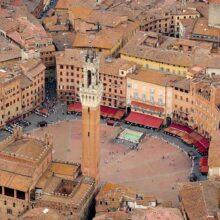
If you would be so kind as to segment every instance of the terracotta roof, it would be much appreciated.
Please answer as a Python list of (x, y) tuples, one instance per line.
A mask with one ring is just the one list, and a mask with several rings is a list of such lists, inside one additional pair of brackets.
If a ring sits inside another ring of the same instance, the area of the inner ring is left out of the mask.
[(25, 138), (22, 138), (22, 139), (14, 141), (13, 143), (7, 145), (1, 149), (1, 152), (6, 153), (10, 153), (16, 155), (16, 157), (20, 158), (24, 158), (24, 159), (33, 161), (34, 160), (38, 158), (44, 150), (45, 148), (45, 146), (43, 142), (38, 140)]
[(220, 30), (219, 28), (211, 27), (208, 26), (208, 19), (203, 17), (200, 18), (199, 17), (195, 23), (193, 31), (193, 34), (203, 35), (214, 36), (220, 38)]
[(173, 88), (174, 87), (185, 90), (189, 91), (190, 89), (190, 80), (188, 79), (182, 79), (177, 82), (173, 84)]
[(18, 22), (15, 20), (11, 18), (10, 19), (8, 18), (0, 17), (0, 30), (2, 30), (7, 33), (10, 32), (15, 31), (18, 27)]
[(117, 45), (121, 40), (122, 42), (122, 33), (120, 32), (118, 32), (113, 29), (104, 29), (95, 34), (89, 33), (77, 33), (73, 43), (73, 46), (77, 48), (89, 48), (89, 47), (105, 49), (111, 49)]
[(85, 55), (83, 51), (82, 50), (74, 49), (65, 49), (65, 51), (60, 52), (56, 52), (55, 54), (56, 60), (56, 64), (63, 65), (71, 65), (82, 68), (83, 67), (84, 57)]
[(218, 205), (219, 206), (218, 202), (220, 182), (210, 181), (208, 180), (206, 181), (197, 182), (193, 183), (189, 183), (181, 184), (180, 187), (180, 192), (181, 202), (190, 220), (206, 220), (208, 216), (210, 217), (215, 215), (213, 214), (219, 211)]
[(118, 26), (121, 22), (127, 21), (127, 16), (120, 16), (115, 13), (110, 11), (96, 10), (92, 10), (91, 8), (77, 7), (73, 7), (72, 10), (71, 9), (73, 19), (80, 19), (85, 21), (85, 22), (97, 24), (98, 23), (102, 26), (110, 27), (114, 27)]
[(72, 32), (65, 32), (61, 33), (52, 33), (52, 36), (54, 44), (58, 51), (62, 51), (66, 49), (64, 48), (73, 48), (73, 42), (76, 34)]
[(71, 9), (73, 7), (78, 6), (82, 6), (90, 8), (94, 8), (96, 5), (94, 1), (92, 0), (83, 0), (85, 1), (79, 0), (58, 0), (58, 1), (56, 5), (56, 9), (67, 10)]
[(49, 168), (51, 172), (61, 175), (68, 176), (73, 176), (77, 170), (79, 166), (71, 164), (57, 163), (59, 162), (53, 162), (50, 166)]
[[(116, 59), (113, 58), (109, 60), (104, 58), (103, 54), (101, 54), (100, 63), (100, 73), (109, 75), (118, 76), (119, 76), (119, 70), (127, 71), (137, 65), (133, 62), (128, 61), (120, 58)], [(85, 53), (84, 51), (77, 49), (67, 49), (66, 47), (65, 51), (60, 52), (56, 52), (55, 55), (56, 59), (56, 63), (62, 65), (74, 65), (74, 66), (82, 68), (83, 66), (84, 59)]]
[(136, 65), (135, 64), (135, 63), (125, 60), (119, 58), (117, 59), (113, 59), (113, 57), (109, 63), (104, 57), (102, 57), (100, 63), (100, 73), (109, 75), (118, 76), (119, 76), (119, 70), (127, 71)]
[(32, 178), (25, 176), (20, 175), (8, 172), (0, 170), (0, 185), (6, 187), (7, 187), (18, 190), (25, 192), (27, 192), (28, 191), (30, 186), (31, 186), (32, 180)]
[(46, 69), (45, 65), (42, 63), (40, 59), (29, 59), (24, 61), (20, 63), (20, 65), (22, 69), (24, 74), (29, 78), (31, 79), (33, 78), (40, 73)]
[(183, 66), (184, 67), (188, 67), (192, 65), (192, 61), (191, 57), (186, 54), (180, 53), (179, 51), (169, 50), (158, 48), (149, 47), (142, 44), (146, 37), (145, 38), (144, 32), (137, 32), (135, 36), (127, 43), (123, 49), (121, 49), (120, 53), (123, 54), (132, 56), (149, 60), (153, 61), (167, 64)]
[[(201, 65), (205, 67), (207, 66), (207, 62), (214, 57), (220, 55), (214, 55), (210, 54), (210, 44), (187, 40), (187, 39), (183, 40), (164, 36), (162, 37), (163, 41), (157, 48), (150, 46), (146, 45), (145, 42), (147, 35), (144, 31), (138, 31), (126, 45), (120, 51), (121, 55), (126, 55), (155, 62), (172, 65), (184, 67), (190, 67), (194, 65)], [(189, 42), (186, 44), (193, 44), (194, 46), (191, 51), (187, 51), (178, 49), (178, 45), (181, 45), (181, 42)]]
[(146, 219), (149, 220), (156, 220), (160, 219), (173, 220), (182, 220), (184, 219), (182, 215), (181, 214), (180, 210), (176, 208), (169, 208), (158, 207), (154, 208), (150, 208), (146, 210), (143, 216), (143, 217), (146, 216)]
[(78, 6), (79, 7), (75, 7), (71, 8), (71, 12), (70, 12), (74, 19), (78, 19), (87, 20), (89, 15), (91, 14), (93, 10), (91, 8), (87, 8)]
[(11, 173), (15, 173), (19, 175), (27, 176), (28, 177), (32, 177), (35, 171), (35, 167), (31, 164), (27, 163), (19, 163), (16, 161), (8, 160), (1, 158), (0, 161), (0, 170), (3, 171)]
[(163, 73), (159, 71), (151, 69), (141, 69), (139, 70), (138, 70), (134, 73), (128, 74), (128, 78), (135, 80), (144, 82), (158, 85), (163, 86), (168, 86), (175, 85), (178, 81), (182, 80), (182, 77), (174, 75), (168, 74)]

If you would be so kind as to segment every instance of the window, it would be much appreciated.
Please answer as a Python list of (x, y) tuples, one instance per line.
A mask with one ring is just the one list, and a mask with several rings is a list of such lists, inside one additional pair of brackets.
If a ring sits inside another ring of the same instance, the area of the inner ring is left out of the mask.
[(154, 89), (151, 88), (150, 90), (150, 94), (153, 95), (154, 95)]
[(161, 104), (163, 103), (163, 95), (159, 95), (158, 99), (158, 103)]
[(134, 94), (134, 99), (138, 99), (138, 93), (135, 89)]
[(18, 199), (25, 200), (25, 192), (17, 190), (17, 193), (16, 198)]
[(13, 204), (13, 207), (16, 207), (15, 201)]
[(153, 102), (154, 102), (154, 96), (152, 95), (150, 95), (150, 101)]
[(12, 209), (7, 209), (7, 214), (12, 214)]

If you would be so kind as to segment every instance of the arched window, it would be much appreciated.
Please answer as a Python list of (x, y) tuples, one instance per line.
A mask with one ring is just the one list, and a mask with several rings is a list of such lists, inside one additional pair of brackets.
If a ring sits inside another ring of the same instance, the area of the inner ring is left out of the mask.
[(89, 69), (87, 73), (88, 75), (87, 74), (88, 79), (87, 77), (88, 81), (88, 86), (87, 84), (88, 88), (91, 84), (92, 74), (90, 70)]

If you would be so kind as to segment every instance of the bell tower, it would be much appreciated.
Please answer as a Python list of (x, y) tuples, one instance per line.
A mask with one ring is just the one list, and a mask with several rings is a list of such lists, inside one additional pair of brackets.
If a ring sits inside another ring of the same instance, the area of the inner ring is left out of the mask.
[(88, 50), (85, 57), (84, 62), (83, 81), (81, 85), (79, 94), (82, 105), (82, 169), (83, 175), (88, 176), (94, 177), (97, 183), (99, 182), (99, 178), (100, 176), (99, 172), (100, 166), (100, 104), (102, 95), (103, 87), (99, 79), (99, 59), (97, 56), (96, 52), (92, 50)]

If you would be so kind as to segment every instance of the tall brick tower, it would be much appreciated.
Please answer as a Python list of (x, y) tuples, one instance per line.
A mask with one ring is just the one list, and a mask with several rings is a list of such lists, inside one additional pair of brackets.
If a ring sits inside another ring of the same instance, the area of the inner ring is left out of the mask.
[(99, 182), (100, 156), (100, 105), (102, 94), (103, 88), (101, 83), (99, 80), (99, 60), (97, 56), (95, 51), (91, 50), (88, 50), (84, 60), (84, 64), (83, 81), (80, 88), (80, 98), (82, 105), (82, 170), (84, 175), (94, 177), (97, 183)]

